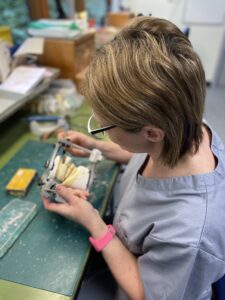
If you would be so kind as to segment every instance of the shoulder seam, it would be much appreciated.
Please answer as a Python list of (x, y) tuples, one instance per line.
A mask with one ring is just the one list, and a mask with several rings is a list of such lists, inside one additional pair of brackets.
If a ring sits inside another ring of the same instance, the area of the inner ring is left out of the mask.
[[(224, 263), (225, 263), (225, 260), (222, 259), (218, 257), (213, 254), (208, 252), (197, 245), (198, 246), (196, 246), (192, 244), (188, 244), (182, 243), (172, 242), (168, 240), (164, 240), (157, 237), (151, 234), (152, 237), (156, 240), (167, 243), (172, 244), (176, 246), (176, 245), (178, 246), (189, 247), (196, 250), (197, 251), (201, 251), (207, 254)], [(149, 237), (148, 235), (147, 238)]]
[(225, 260), (223, 260), (220, 258), (219, 258), (213, 254), (210, 253), (206, 251), (201, 248), (198, 248), (199, 250), (207, 254), (208, 255), (213, 257), (221, 262), (225, 263)]
[(208, 191), (207, 186), (205, 181), (204, 179), (205, 189), (205, 213), (204, 220), (202, 225), (201, 232), (199, 237), (198, 246), (200, 245), (202, 237), (205, 227), (206, 220), (207, 216), (208, 208)]

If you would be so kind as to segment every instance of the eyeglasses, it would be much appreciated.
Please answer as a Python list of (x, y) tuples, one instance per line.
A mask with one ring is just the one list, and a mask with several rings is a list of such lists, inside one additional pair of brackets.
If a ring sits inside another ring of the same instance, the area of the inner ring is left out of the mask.
[[(104, 127), (98, 128), (96, 128), (98, 125), (95, 119), (94, 120), (94, 115), (92, 114), (89, 119), (88, 122), (87, 126), (88, 132), (89, 134), (96, 135), (97, 137), (101, 137), (101, 135), (104, 135), (104, 132), (111, 129), (116, 127), (116, 125), (109, 125)], [(100, 136), (99, 135), (100, 133)]]

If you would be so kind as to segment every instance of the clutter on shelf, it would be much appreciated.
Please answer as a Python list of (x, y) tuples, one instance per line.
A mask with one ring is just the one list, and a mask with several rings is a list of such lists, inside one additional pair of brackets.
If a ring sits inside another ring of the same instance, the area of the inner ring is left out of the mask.
[(28, 120), (30, 123), (29, 125), (31, 133), (43, 139), (48, 139), (52, 134), (56, 133), (60, 129), (65, 131), (69, 129), (69, 124), (67, 120), (65, 118), (61, 117), (53, 116), (52, 118), (47, 116), (32, 116), (29, 118), (28, 116)]
[(25, 94), (29, 92), (45, 77), (46, 70), (47, 69), (34, 66), (35, 67), (29, 66), (17, 66), (11, 73), (0, 86), (0, 91), (5, 91), (12, 92), (20, 94)]
[(28, 38), (12, 53), (10, 48), (5, 42), (0, 40), (0, 82), (3, 83), (0, 88), (1, 90), (5, 90), (18, 93), (20, 94), (24, 94), (28, 92), (44, 78), (46, 74), (46, 69), (36, 66), (37, 56), (43, 54), (44, 44), (44, 38)]
[(76, 86), (72, 80), (68, 79), (56, 79), (51, 85), (47, 92), (44, 93), (37, 98), (33, 101), (28, 104), (25, 109), (33, 113), (42, 114), (48, 114), (46, 115), (56, 114), (62, 116), (70, 116), (74, 114), (74, 110), (81, 106), (83, 100), (83, 96), (77, 92)]
[(79, 36), (82, 32), (82, 30), (80, 26), (75, 21), (71, 20), (61, 20), (45, 19), (41, 19), (36, 21), (30, 22), (30, 23), (28, 27), (28, 32), (31, 36), (59, 38), (73, 38)]

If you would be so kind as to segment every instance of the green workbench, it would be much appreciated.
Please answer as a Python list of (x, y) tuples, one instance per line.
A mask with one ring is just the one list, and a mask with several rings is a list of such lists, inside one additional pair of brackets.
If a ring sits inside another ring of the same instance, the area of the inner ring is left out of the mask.
[[(40, 197), (39, 188), (34, 181), (28, 193), (23, 199), (29, 201), (36, 203), (38, 207), (38, 213), (14, 244), (0, 260), (0, 300), (24, 300), (33, 299), (37, 300), (60, 299), (64, 300), (73, 299), (78, 289), (88, 258), (90, 250), (87, 231), (79, 225), (60, 216), (44, 210)], [(1, 133), (0, 142), (0, 163), (2, 167), (0, 171), (0, 209), (14, 197), (5, 193), (5, 186), (17, 169), (21, 167), (35, 168), (40, 176), (44, 169), (44, 163), (49, 157), (52, 151), (52, 144), (45, 142), (39, 141), (29, 133), (27, 124), (20, 120), (20, 116), (15, 117), (0, 126)], [(113, 162), (108, 160), (104, 160), (97, 165), (97, 175), (91, 190), (90, 200), (103, 216), (116, 178), (120, 167)], [(84, 165), (88, 164), (88, 159), (80, 158), (74, 158), (76, 165)], [(86, 122), (86, 116), (87, 108), (82, 108), (82, 113), (85, 111), (84, 117)], [(81, 124), (76, 118), (73, 122)], [(76, 116), (82, 117), (81, 113)]]

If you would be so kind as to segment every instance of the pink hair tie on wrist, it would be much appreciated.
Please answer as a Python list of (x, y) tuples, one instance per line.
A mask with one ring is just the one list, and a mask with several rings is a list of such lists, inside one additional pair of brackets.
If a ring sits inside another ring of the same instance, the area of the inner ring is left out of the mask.
[(89, 240), (91, 244), (95, 249), (98, 252), (102, 251), (107, 245), (114, 237), (116, 233), (116, 229), (112, 226), (114, 225), (107, 225), (108, 230), (107, 231), (103, 236), (97, 239), (92, 238), (94, 237), (89, 237)]

